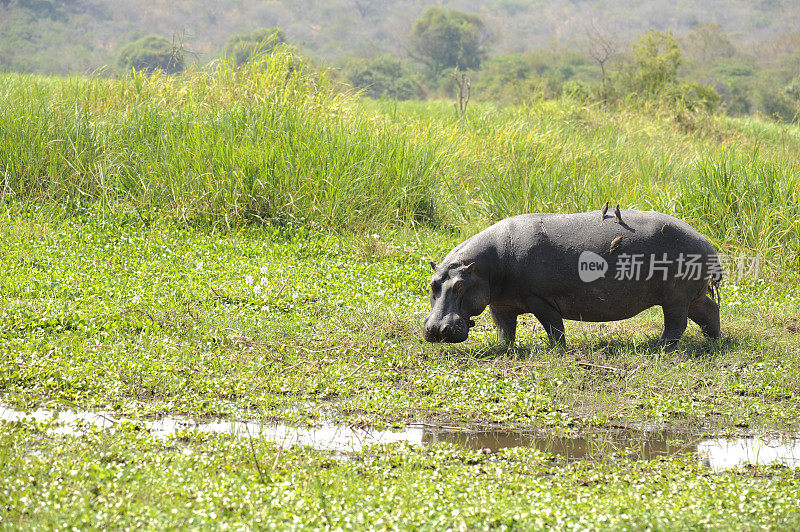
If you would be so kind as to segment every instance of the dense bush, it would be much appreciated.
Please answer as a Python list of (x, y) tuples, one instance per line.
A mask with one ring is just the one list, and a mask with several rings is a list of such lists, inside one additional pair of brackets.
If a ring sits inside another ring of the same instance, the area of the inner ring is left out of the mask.
[(572, 80), (588, 81), (596, 77), (597, 68), (590, 64), (586, 58), (575, 52), (549, 49), (533, 52), (494, 56), (487, 59), (480, 70), (473, 75), (473, 89), (476, 99), (493, 101), (502, 104), (517, 104), (541, 97), (552, 98), (560, 95), (566, 82)]
[(261, 28), (248, 33), (242, 33), (236, 34), (229, 38), (224, 49), (224, 57), (238, 65), (241, 65), (259, 55), (272, 52), (275, 46), (286, 42), (284, 33), (279, 28)]
[(792, 82), (784, 86), (775, 86), (768, 83), (764, 83), (759, 86), (757, 94), (759, 101), (760, 110), (767, 116), (787, 122), (797, 122), (800, 117), (800, 77), (796, 77)]
[(151, 34), (124, 46), (119, 50), (117, 64), (120, 69), (127, 69), (131, 68), (138, 71), (152, 72), (158, 69), (169, 74), (181, 73), (185, 68), (185, 62), (182, 50), (179, 46), (161, 36)]
[(374, 98), (388, 97), (400, 100), (416, 99), (423, 96), (422, 88), (409, 71), (399, 59), (391, 56), (384, 56), (373, 59), (353, 59), (347, 62), (342, 71), (343, 77), (353, 86), (363, 90), (366, 96)]
[(675, 88), (669, 96), (675, 101), (684, 107), (690, 110), (700, 110), (708, 112), (714, 112), (719, 106), (721, 101), (721, 97), (713, 87), (696, 83), (685, 83)]

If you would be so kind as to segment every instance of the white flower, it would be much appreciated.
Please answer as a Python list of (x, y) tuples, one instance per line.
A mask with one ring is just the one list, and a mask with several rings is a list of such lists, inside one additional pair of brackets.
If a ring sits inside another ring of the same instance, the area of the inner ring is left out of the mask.
[(139, 304), (141, 301), (141, 299), (139, 295), (135, 295), (134, 297), (133, 295), (132, 302), (134, 304)]
[(260, 283), (265, 286), (268, 284), (268, 278), (266, 277), (262, 277)]
[(385, 294), (385, 290), (381, 289), (382, 290), (378, 290), (377, 293), (378, 296), (384, 296)]
[(261, 285), (256, 285), (254, 288), (254, 292), (257, 294), (261, 293), (262, 289)]
[(253, 276), (251, 275), (247, 275), (245, 279), (245, 282), (248, 284), (253, 284), (254, 280)]
[(268, 271), (268, 269), (266, 266), (262, 266), (260, 269), (260, 273), (264, 275), (267, 275)]
[(199, 261), (196, 266), (198, 271), (199, 269), (201, 272), (204, 268), (204, 263), (203, 261)]

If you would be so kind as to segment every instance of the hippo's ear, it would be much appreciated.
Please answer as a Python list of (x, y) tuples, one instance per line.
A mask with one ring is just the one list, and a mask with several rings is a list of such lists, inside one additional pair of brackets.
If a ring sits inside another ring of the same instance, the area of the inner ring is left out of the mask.
[(435, 273), (437, 265), (432, 261), (430, 261), (430, 266)]

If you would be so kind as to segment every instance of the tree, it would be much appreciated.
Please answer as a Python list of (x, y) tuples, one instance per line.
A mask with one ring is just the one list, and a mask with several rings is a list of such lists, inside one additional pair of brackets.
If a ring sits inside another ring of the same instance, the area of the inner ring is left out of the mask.
[(463, 69), (477, 69), (486, 54), (484, 46), (489, 36), (482, 21), (478, 16), (454, 10), (443, 10), (437, 7), (431, 7), (418, 19), (413, 22), (411, 34), (411, 56), (429, 67), (432, 77), (438, 77), (443, 70), (456, 67)]
[(230, 37), (224, 49), (224, 55), (237, 65), (241, 65), (249, 61), (254, 57), (263, 54), (269, 54), (277, 46), (286, 42), (284, 33), (279, 28), (260, 28), (248, 33), (242, 33), (236, 34)]
[(117, 62), (118, 66), (122, 69), (130, 68), (150, 72), (157, 70), (161, 70), (169, 74), (181, 73), (185, 68), (185, 62), (181, 45), (158, 35), (151, 34), (136, 41), (127, 44), (120, 49)]
[(634, 67), (630, 77), (631, 89), (636, 92), (648, 95), (656, 95), (662, 93), (667, 86), (674, 85), (677, 80), (677, 72), (682, 60), (679, 44), (671, 31), (662, 32), (651, 30), (647, 33), (639, 36), (637, 42), (632, 45), (634, 56)]
[(586, 28), (586, 42), (589, 56), (597, 63), (601, 70), (601, 78), (604, 91), (606, 87), (607, 77), (606, 67), (608, 62), (616, 56), (618, 49), (619, 42), (616, 34), (600, 30), (592, 22), (591, 26)]
[(724, 58), (730, 58), (735, 54), (735, 50), (730, 40), (727, 35), (721, 28), (719, 24), (709, 24), (697, 24), (686, 37), (684, 41), (687, 52), (695, 59), (701, 63), (705, 63)]
[(362, 20), (363, 19), (367, 18), (373, 11), (375, 7), (372, 1), (368, 0), (353, 0), (355, 6), (361, 16)]

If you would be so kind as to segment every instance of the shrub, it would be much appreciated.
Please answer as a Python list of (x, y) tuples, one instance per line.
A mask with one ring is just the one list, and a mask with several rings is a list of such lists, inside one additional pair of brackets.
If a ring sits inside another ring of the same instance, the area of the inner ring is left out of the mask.
[(759, 87), (757, 94), (761, 111), (768, 116), (774, 118), (787, 122), (797, 122), (800, 115), (800, 76), (784, 87), (778, 87), (765, 83)]
[(674, 93), (673, 98), (679, 102), (686, 108), (690, 110), (701, 110), (709, 112), (714, 112), (719, 106), (721, 98), (717, 91), (711, 86), (694, 83), (687, 83), (681, 85)]
[(591, 70), (596, 70), (585, 58), (573, 52), (552, 50), (542, 50), (534, 52), (494, 56), (486, 60), (481, 70), (475, 74), (474, 92), (476, 99), (489, 100), (502, 104), (518, 104), (539, 97), (553, 98), (562, 94), (565, 82), (576, 78), (584, 81), (593, 77)]
[(596, 87), (589, 83), (578, 80), (570, 80), (563, 85), (562, 92), (562, 96), (581, 102), (588, 102), (593, 99), (597, 98), (598, 89)]
[(271, 53), (276, 46), (286, 42), (284, 33), (279, 28), (261, 28), (248, 33), (241, 33), (231, 36), (227, 42), (224, 49), (224, 56), (233, 62), (237, 65), (241, 65), (260, 55)]
[(372, 59), (353, 59), (348, 62), (343, 69), (342, 74), (349, 83), (358, 88), (363, 89), (365, 95), (374, 98), (388, 97), (403, 100), (421, 98), (423, 95), (421, 86), (413, 77), (400, 60), (391, 56), (385, 56)]
[(676, 85), (677, 77), (677, 72), (682, 60), (679, 44), (671, 31), (660, 32), (651, 29), (648, 33), (638, 36), (637, 42), (632, 45), (634, 57), (633, 65), (621, 78), (624, 93), (634, 93), (644, 96), (657, 96), (661, 94), (670, 86)]
[(124, 46), (119, 50), (117, 65), (124, 70), (130, 68), (139, 71), (153, 72), (157, 69), (169, 74), (181, 73), (185, 68), (185, 62), (181, 48), (162, 36), (152, 34)]

